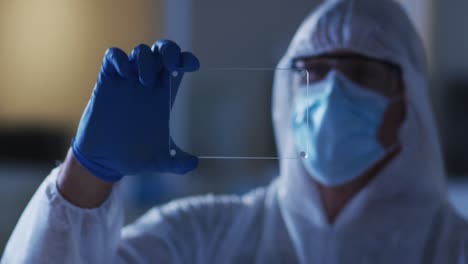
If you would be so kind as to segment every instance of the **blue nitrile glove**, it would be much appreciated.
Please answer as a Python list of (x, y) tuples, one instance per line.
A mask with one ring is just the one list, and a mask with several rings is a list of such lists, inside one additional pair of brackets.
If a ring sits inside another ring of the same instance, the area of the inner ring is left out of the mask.
[[(180, 174), (196, 169), (198, 162), (197, 158), (184, 152), (175, 145), (169, 137), (169, 127), (170, 105), (173, 105), (176, 93), (184, 73), (199, 70), (199, 61), (191, 52), (182, 52), (176, 43), (166, 40), (160, 40), (155, 43), (152, 48), (142, 44), (134, 48), (129, 59), (123, 51), (117, 48), (111, 48), (106, 52), (98, 79), (89, 102), (83, 114), (75, 137), (72, 143), (72, 149), (75, 157), (90, 173), (107, 182), (114, 182), (119, 180), (125, 175), (147, 172), (168, 172)], [(170, 156), (170, 148), (175, 150), (174, 156)], [(170, 84), (172, 97), (170, 104), (169, 99)], [(172, 76), (173, 71), (177, 71), (177, 77)]]

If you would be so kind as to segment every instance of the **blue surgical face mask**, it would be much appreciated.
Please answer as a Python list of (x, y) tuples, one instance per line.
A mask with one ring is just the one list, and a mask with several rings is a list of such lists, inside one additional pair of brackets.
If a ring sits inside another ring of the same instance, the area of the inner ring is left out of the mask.
[(331, 71), (325, 79), (311, 85), (306, 89), (298, 89), (295, 95), (293, 118), (292, 123), (294, 138), (297, 149), (307, 149), (306, 157), (302, 159), (304, 165), (309, 174), (322, 184), (329, 186), (337, 186), (351, 181), (361, 175), (374, 164), (385, 157), (388, 152), (394, 150), (397, 145), (386, 150), (378, 141), (378, 131), (383, 120), (384, 113), (391, 101), (387, 98), (355, 83), (336, 71)]

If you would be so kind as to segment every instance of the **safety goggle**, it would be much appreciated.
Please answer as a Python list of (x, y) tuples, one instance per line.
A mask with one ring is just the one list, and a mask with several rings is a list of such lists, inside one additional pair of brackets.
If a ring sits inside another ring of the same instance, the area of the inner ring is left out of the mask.
[(311, 84), (323, 80), (331, 70), (336, 70), (343, 74), (352, 81), (365, 88), (370, 89), (389, 98), (402, 93), (402, 85), (396, 82), (401, 82), (400, 67), (391, 63), (362, 56), (361, 55), (325, 55), (314, 57), (310, 57), (296, 58), (293, 62), (293, 68), (300, 70), (305, 70), (309, 76), (299, 75), (299, 79), (294, 82), (302, 86), (307, 81)]

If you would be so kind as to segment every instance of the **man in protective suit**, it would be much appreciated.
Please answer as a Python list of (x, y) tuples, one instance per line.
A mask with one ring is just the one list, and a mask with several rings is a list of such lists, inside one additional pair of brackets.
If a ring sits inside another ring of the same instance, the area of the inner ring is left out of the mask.
[(294, 67), (308, 70), (310, 78), (309, 94), (302, 92), (303, 81), (285, 73), (277, 73), (274, 84), (273, 115), (278, 149), (283, 154), (294, 153), (298, 145), (311, 144), (311, 150), (303, 160), (281, 160), (279, 176), (269, 186), (255, 190), (243, 196), (205, 196), (178, 200), (151, 210), (134, 223), (124, 228), (119, 180), (125, 175), (145, 171), (158, 171), (182, 173), (192, 170), (197, 166), (197, 159), (177, 148), (171, 157), (159, 147), (167, 138), (168, 108), (156, 103), (166, 101), (167, 77), (175, 72), (173, 82), (178, 84), (184, 72), (198, 69), (198, 61), (192, 53), (182, 52), (174, 42), (160, 40), (151, 48), (141, 44), (128, 56), (119, 49), (110, 49), (106, 54), (99, 78), (65, 162), (51, 173), (39, 188), (22, 215), (6, 248), (2, 263), (338, 263), (468, 263), (467, 224), (454, 210), (447, 198), (443, 163), (437, 134), (427, 94), (427, 65), (422, 43), (407, 16), (398, 4), (390, 0), (341, 0), (325, 2), (302, 23), (280, 64), (280, 68)]

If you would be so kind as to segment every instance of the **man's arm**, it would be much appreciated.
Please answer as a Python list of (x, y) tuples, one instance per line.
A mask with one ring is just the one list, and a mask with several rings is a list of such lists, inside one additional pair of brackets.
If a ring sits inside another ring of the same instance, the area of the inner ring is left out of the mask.
[[(38, 189), (25, 209), (14, 230), (6, 247), (1, 263), (114, 263), (119, 256), (117, 251), (125, 252), (129, 241), (122, 238), (121, 233), (124, 218), (122, 204), (119, 194), (119, 184), (114, 184), (127, 175), (132, 175), (150, 171), (159, 172), (185, 173), (194, 169), (198, 162), (197, 158), (179, 149), (175, 144), (171, 144), (177, 155), (170, 155), (167, 145), (169, 134), (168, 122), (169, 118), (168, 98), (171, 91), (175, 100), (175, 93), (184, 73), (197, 70), (199, 66), (198, 58), (188, 52), (180, 52), (178, 45), (170, 41), (157, 41), (152, 49), (142, 43), (134, 49), (129, 57), (119, 48), (111, 48), (106, 52), (99, 76), (89, 102), (83, 114), (70, 150), (63, 164), (49, 175)], [(155, 244), (151, 252), (140, 252), (141, 258), (152, 252), (167, 253)], [(147, 230), (143, 228), (140, 236), (145, 236)], [(175, 71), (179, 72), (175, 76), (171, 75)]]
[(76, 206), (83, 208), (95, 208), (100, 206), (107, 198), (111, 192), (113, 184), (101, 180), (90, 173), (76, 160), (71, 150), (69, 150), (65, 160), (61, 167), (57, 177), (57, 186), (63, 197)]

